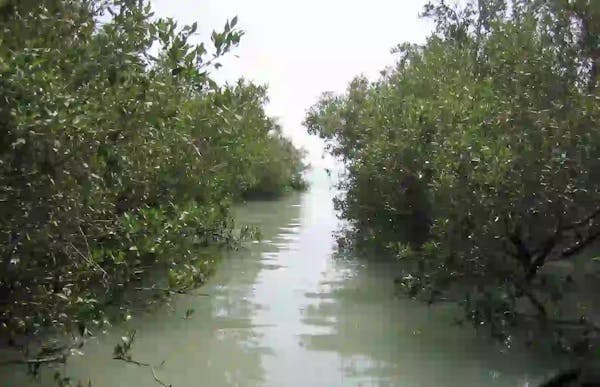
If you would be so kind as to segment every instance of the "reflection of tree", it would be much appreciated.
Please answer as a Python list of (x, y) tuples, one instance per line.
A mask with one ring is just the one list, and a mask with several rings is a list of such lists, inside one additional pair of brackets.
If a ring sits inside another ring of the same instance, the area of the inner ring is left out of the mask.
[(318, 292), (307, 293), (308, 304), (303, 310), (303, 323), (318, 328), (317, 333), (301, 335), (302, 343), (308, 350), (333, 352), (340, 354), (342, 373), (354, 383), (364, 382), (370, 385), (454, 385), (458, 386), (481, 385), (513, 386), (522, 385), (527, 381), (539, 381), (552, 372), (551, 364), (544, 365), (543, 361), (532, 359), (532, 355), (518, 348), (503, 351), (485, 338), (475, 336), (470, 328), (461, 328), (450, 324), (454, 311), (452, 306), (429, 307), (394, 296), (393, 276), (400, 271), (390, 262), (363, 262), (338, 260), (329, 271)]
[[(278, 238), (282, 228), (292, 228), (299, 221), (300, 207), (300, 195), (291, 194), (280, 200), (250, 202), (235, 209), (236, 223), (260, 226), (263, 240), (272, 242), (249, 244), (239, 250), (230, 252), (219, 264), (215, 274), (200, 291), (208, 296), (185, 295), (173, 299), (170, 308), (164, 307), (130, 322), (130, 326), (137, 330), (137, 338), (132, 354), (136, 360), (154, 364), (166, 363), (157, 372), (161, 379), (175, 386), (190, 386), (195, 385), (218, 386), (237, 385), (250, 386), (263, 384), (264, 372), (261, 361), (263, 355), (271, 350), (261, 345), (261, 334), (252, 321), (253, 314), (262, 307), (252, 301), (253, 287), (259, 272), (267, 265), (261, 258), (263, 254), (277, 251), (286, 241)], [(119, 342), (124, 327), (116, 327), (105, 335), (99, 335), (97, 343), (91, 342), (84, 347), (85, 357), (70, 357), (66, 371), (75, 380), (91, 380), (94, 386), (148, 386), (155, 385), (152, 374), (142, 371), (137, 366), (113, 360), (111, 355), (114, 345)], [(51, 375), (43, 375), (41, 383), (33, 381), (25, 375), (0, 375), (0, 385), (39, 386), (55, 386)], [(189, 319), (182, 318), (190, 307), (196, 310)]]

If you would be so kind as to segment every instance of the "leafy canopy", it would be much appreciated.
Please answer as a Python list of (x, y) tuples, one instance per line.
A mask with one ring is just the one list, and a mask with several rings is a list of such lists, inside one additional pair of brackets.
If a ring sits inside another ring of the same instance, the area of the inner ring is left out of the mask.
[(560, 265), (571, 267), (575, 256), (584, 251), (600, 238), (600, 95), (598, 89), (598, 69), (600, 65), (600, 8), (596, 1), (565, 1), (480, 0), (453, 7), (441, 0), (425, 6), (424, 15), (434, 20), (436, 29), (423, 46), (404, 44), (394, 50), (398, 59), (377, 81), (355, 78), (343, 95), (324, 94), (308, 113), (305, 122), (308, 129), (326, 139), (333, 154), (344, 160), (347, 170), (342, 186), (346, 193), (336, 201), (343, 216), (351, 221), (354, 241), (368, 241), (390, 248), (407, 259), (408, 272), (400, 282), (410, 295), (421, 295), (431, 302), (443, 296), (463, 301), (465, 317), (476, 325), (487, 324), (494, 335), (507, 340), (509, 326), (533, 318), (546, 326), (554, 321), (567, 319), (587, 329), (583, 332), (590, 336), (589, 309), (577, 309), (569, 292), (574, 280), (582, 279), (559, 270)]
[[(228, 210), (233, 202), (254, 191), (277, 193), (302, 185), (302, 153), (281, 135), (278, 124), (264, 112), (267, 89), (242, 80), (232, 85), (217, 85), (211, 78), (211, 72), (220, 67), (219, 59), (237, 45), (243, 35), (235, 17), (211, 35), (212, 47), (192, 42), (198, 24), (180, 27), (172, 20), (155, 17), (147, 0), (10, 0), (0, 2), (0, 177), (0, 322), (3, 335), (36, 334), (51, 328), (84, 331), (87, 325), (107, 323), (105, 312), (109, 308), (124, 316), (132, 282), (144, 283), (144, 288), (182, 291), (202, 283), (219, 255), (207, 247), (232, 246), (239, 237)], [(243, 228), (241, 236), (252, 234)]]

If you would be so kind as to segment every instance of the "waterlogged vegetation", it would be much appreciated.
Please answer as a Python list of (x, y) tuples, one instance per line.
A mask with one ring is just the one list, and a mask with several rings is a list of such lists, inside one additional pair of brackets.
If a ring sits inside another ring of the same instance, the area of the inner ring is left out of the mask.
[[(248, 199), (270, 198), (305, 189), (303, 153), (284, 137), (277, 121), (265, 113), (268, 89), (243, 79), (223, 85), (212, 80), (222, 60), (244, 37), (234, 17), (202, 44), (195, 24), (186, 27), (154, 15), (148, 0), (0, 0), (0, 330), (1, 370), (24, 366), (35, 375), (88, 350), (92, 363), (74, 359), (73, 380), (62, 367), (51, 382), (66, 387), (78, 379), (130, 385), (197, 383), (199, 376), (212, 385), (285, 385), (304, 379), (315, 385), (441, 383), (456, 385), (522, 385), (543, 380), (566, 358), (597, 364), (600, 347), (600, 305), (597, 300), (600, 228), (600, 95), (600, 3), (593, 0), (470, 0), (451, 5), (443, 0), (431, 1), (422, 12), (436, 27), (423, 45), (399, 44), (393, 51), (398, 59), (373, 82), (357, 76), (343, 94), (326, 93), (307, 113), (305, 127), (326, 141), (329, 151), (346, 166), (333, 203), (345, 226), (334, 250), (331, 232), (338, 226), (326, 180), (305, 195), (289, 195), (282, 201), (263, 200), (236, 208), (241, 217), (263, 225), (266, 239), (233, 253), (243, 240), (258, 238), (259, 229), (234, 223), (233, 206)], [(173, 294), (189, 294), (171, 300), (168, 313), (145, 314), (141, 311), (153, 303), (164, 309)], [(221, 272), (209, 279), (222, 255), (228, 257)], [(566, 381), (595, 367), (559, 374)], [(299, 363), (316, 372), (292, 376)], [(108, 326), (127, 319), (130, 325)], [(19, 370), (9, 376), (23, 381)], [(367, 263), (353, 257), (371, 256)]]
[(352, 81), (343, 95), (328, 93), (307, 113), (306, 127), (328, 141), (330, 151), (344, 162), (347, 170), (340, 186), (345, 192), (335, 203), (351, 227), (341, 242), (357, 246), (374, 245), (391, 251), (405, 262), (405, 272), (398, 272), (398, 285), (410, 295), (431, 303), (445, 300), (458, 301), (463, 307), (462, 321), (468, 321), (510, 345), (517, 326), (529, 344), (578, 355), (598, 354), (598, 314), (600, 310), (593, 294), (598, 283), (594, 265), (600, 231), (600, 130), (600, 96), (597, 78), (600, 66), (600, 3), (593, 1), (564, 1), (478, 0), (455, 6), (440, 0), (426, 6), (423, 14), (434, 22), (435, 30), (423, 45), (402, 44), (394, 49), (397, 59), (374, 83), (360, 76)]
[[(240, 239), (256, 236), (251, 228), (235, 227), (230, 212), (231, 204), (248, 196), (273, 195), (304, 188), (302, 152), (283, 137), (278, 123), (266, 114), (267, 88), (242, 80), (234, 84), (218, 85), (210, 77), (220, 66), (219, 59), (239, 44), (244, 32), (237, 28), (237, 17), (227, 21), (222, 31), (213, 31), (210, 44), (197, 44), (197, 25), (179, 26), (173, 20), (154, 17), (148, 1), (0, 0), (0, 214), (0, 333), (6, 343), (19, 348), (51, 333), (70, 332), (76, 339), (100, 330), (115, 318), (129, 318), (128, 302), (136, 291), (149, 298), (187, 291), (204, 282), (223, 248), (235, 247)], [(35, 372), (40, 364), (62, 360), (76, 348), (64, 344), (44, 347), (37, 353), (24, 351), (22, 361)]]

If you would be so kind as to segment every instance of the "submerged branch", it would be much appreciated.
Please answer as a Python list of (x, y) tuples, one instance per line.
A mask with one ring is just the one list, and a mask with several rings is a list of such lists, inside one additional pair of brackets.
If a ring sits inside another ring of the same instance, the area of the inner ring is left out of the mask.
[(158, 378), (156, 374), (155, 369), (154, 367), (150, 367), (151, 369), (152, 374), (155, 381), (161, 385), (165, 387), (172, 387), (172, 385), (171, 384), (167, 384)]
[(174, 289), (155, 287), (136, 287), (135, 290), (138, 291), (159, 291), (171, 294), (182, 294), (198, 296), (203, 296), (208, 297), (211, 295), (210, 294), (198, 292), (192, 292), (192, 290), (178, 289)]
[(144, 366), (148, 367), (152, 366), (148, 363), (145, 363), (141, 362), (128, 358), (127, 358), (120, 356), (116, 356), (112, 358), (115, 360), (119, 360), (123, 361), (127, 363), (134, 364), (138, 366)]
[(37, 357), (31, 358), (27, 358), (25, 354), (23, 359), (14, 359), (0, 362), (0, 366), (18, 365), (39, 366), (45, 364), (56, 363), (60, 363), (64, 364), (72, 353), (72, 351), (80, 348), (84, 345), (85, 341), (74, 340), (74, 343), (62, 345), (52, 348), (43, 348), (38, 352)]
[[(141, 362), (134, 360), (130, 358), (126, 358), (121, 356), (117, 356), (112, 359), (119, 360), (142, 367), (146, 367), (150, 368), (153, 376), (153, 378), (156, 382), (164, 387), (172, 387), (172, 385), (166, 383), (159, 378), (156, 374), (155, 367), (148, 363)], [(161, 367), (164, 363), (164, 360), (161, 364)]]
[(59, 355), (41, 358), (25, 359), (17, 359), (0, 362), (0, 367), (3, 366), (23, 364), (26, 365), (38, 365), (52, 363), (65, 363), (67, 358), (66, 354)]

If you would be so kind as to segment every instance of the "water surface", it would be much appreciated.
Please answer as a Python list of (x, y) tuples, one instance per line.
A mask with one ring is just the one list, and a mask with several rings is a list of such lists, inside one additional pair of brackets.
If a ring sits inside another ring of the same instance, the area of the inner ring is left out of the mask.
[[(159, 378), (175, 386), (533, 386), (551, 371), (552, 364), (521, 349), (503, 350), (484, 335), (477, 335), (471, 328), (452, 325), (454, 311), (451, 306), (430, 307), (395, 296), (393, 278), (399, 273), (396, 263), (374, 257), (363, 259), (335, 258), (335, 241), (332, 233), (339, 227), (331, 202), (334, 192), (324, 171), (313, 171), (311, 175), (312, 187), (308, 193), (290, 195), (280, 200), (251, 202), (236, 209), (237, 223), (259, 225), (262, 230), (264, 240), (232, 253), (221, 262), (215, 274), (201, 290), (204, 295), (178, 297), (155, 312), (136, 317), (125, 326), (116, 327), (84, 346), (86, 357), (72, 357), (64, 371), (76, 379), (91, 380), (94, 386), (157, 386), (149, 369), (111, 359), (113, 347), (127, 328), (135, 328), (138, 332), (133, 354), (136, 360), (156, 364), (165, 363), (156, 370)], [(7, 386), (32, 385), (53, 385), (48, 377), (34, 384), (22, 374), (6, 368), (0, 370), (1, 384)], [(189, 320), (183, 318), (188, 307), (196, 310)]]

